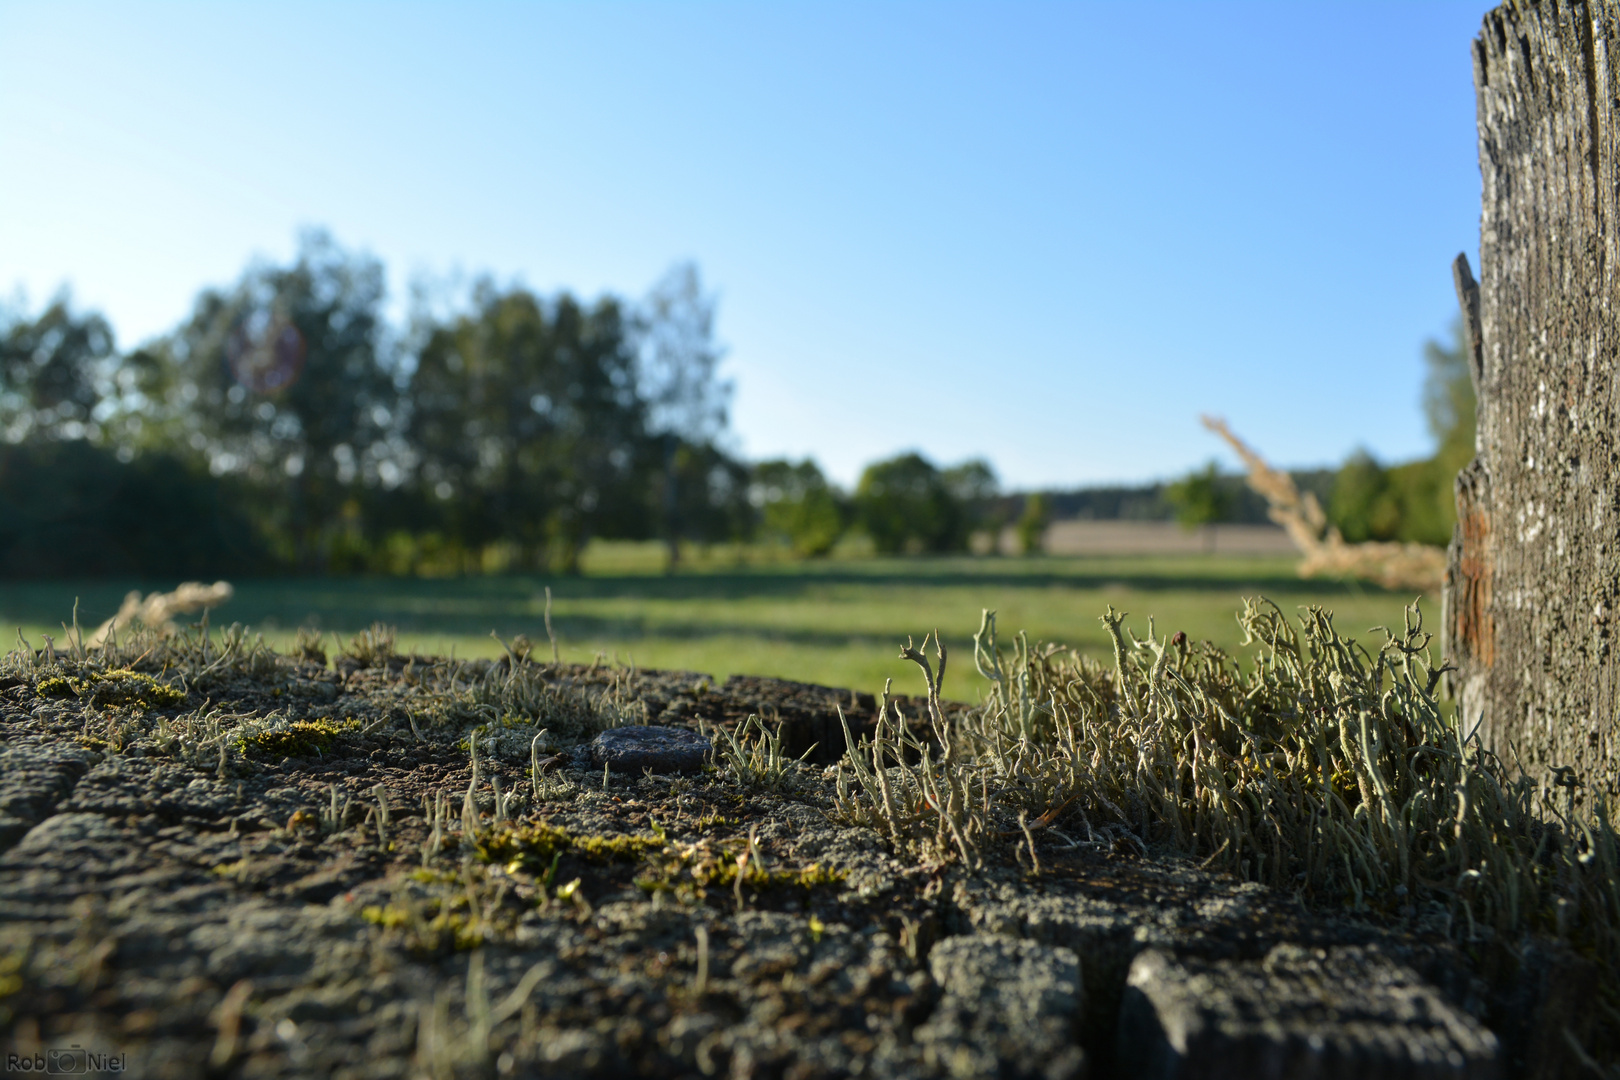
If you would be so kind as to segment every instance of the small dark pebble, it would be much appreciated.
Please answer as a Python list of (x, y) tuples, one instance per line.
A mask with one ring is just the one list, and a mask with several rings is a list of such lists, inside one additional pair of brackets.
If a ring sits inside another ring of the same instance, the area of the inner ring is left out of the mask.
[(615, 772), (638, 774), (644, 769), (659, 772), (700, 771), (711, 751), (710, 741), (691, 729), (672, 727), (629, 726), (604, 730), (589, 745), (591, 760), (599, 768), (605, 766)]

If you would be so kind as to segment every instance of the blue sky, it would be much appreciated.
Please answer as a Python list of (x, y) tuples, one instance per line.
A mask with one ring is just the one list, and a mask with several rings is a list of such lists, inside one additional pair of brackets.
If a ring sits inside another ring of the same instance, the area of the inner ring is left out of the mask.
[(1430, 451), (1419, 405), (1422, 341), (1445, 332), (1455, 308), (1448, 263), (1461, 250), (1477, 265), (1479, 187), (1469, 46), (1487, 3), (1294, 4), (754, 3), (254, 4), (0, 3), (0, 294), (38, 306), (65, 283), (131, 346), (180, 322), (201, 286), (228, 283), (254, 258), (285, 260), (308, 225), (384, 260), (401, 311), (412, 279), (488, 273), (547, 292), (642, 294), (675, 260), (695, 260), (718, 298), (737, 449), (751, 457), (810, 455), (847, 484), (867, 461), (914, 448), (942, 463), (987, 456), (1010, 488), (1168, 477), (1222, 454), (1195, 418), (1212, 410), (1279, 464), (1335, 463), (1359, 445), (1394, 460)]

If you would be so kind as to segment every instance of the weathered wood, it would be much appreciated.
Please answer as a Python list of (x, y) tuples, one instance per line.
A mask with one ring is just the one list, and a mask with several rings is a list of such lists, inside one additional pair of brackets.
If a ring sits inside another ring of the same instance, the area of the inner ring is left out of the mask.
[(1554, 765), (1571, 765), (1591, 783), (1615, 787), (1620, 680), (1612, 647), (1620, 548), (1620, 448), (1617, 444), (1620, 324), (1614, 274), (1620, 263), (1620, 203), (1616, 167), (1619, 86), (1611, 59), (1620, 40), (1620, 6), (1612, 0), (1504, 4), (1487, 15), (1473, 50), (1483, 188), (1480, 279), (1476, 289), (1464, 260), (1455, 269), (1479, 396), (1476, 460), (1457, 478), (1458, 521), (1447, 569), (1445, 635), (1467, 726), (1478, 724), (1489, 747), (1541, 777)]

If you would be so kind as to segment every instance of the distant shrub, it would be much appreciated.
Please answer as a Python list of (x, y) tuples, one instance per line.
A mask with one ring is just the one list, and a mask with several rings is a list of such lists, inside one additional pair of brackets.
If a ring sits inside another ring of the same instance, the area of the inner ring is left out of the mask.
[(832, 487), (813, 460), (807, 459), (796, 464), (783, 459), (763, 462), (753, 467), (749, 498), (760, 510), (763, 529), (769, 536), (786, 540), (796, 554), (802, 557), (817, 557), (829, 553), (843, 535), (849, 523), (850, 511), (844, 497)]
[(265, 570), (271, 561), (253, 524), (224, 490), (224, 483), (166, 454), (147, 454), (124, 463), (110, 450), (73, 440), (0, 446), (0, 576), (19, 578), (125, 575), (177, 578), (247, 573)]
[(855, 496), (856, 517), (871, 538), (877, 551), (884, 554), (957, 552), (968, 548), (969, 522), (963, 505), (952, 493), (942, 472), (919, 454), (912, 452), (868, 466), (862, 475)]
[(1347, 460), (1336, 476), (1327, 507), (1327, 515), (1347, 542), (1400, 541), (1442, 545), (1449, 541), (1455, 517), (1451, 486), (1460, 463), (1447, 453), (1386, 468), (1365, 451), (1358, 451)]

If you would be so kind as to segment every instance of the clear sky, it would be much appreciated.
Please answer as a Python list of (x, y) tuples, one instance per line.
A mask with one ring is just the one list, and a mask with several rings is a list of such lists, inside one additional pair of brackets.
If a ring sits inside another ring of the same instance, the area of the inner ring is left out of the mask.
[(694, 259), (718, 296), (737, 449), (753, 458), (810, 455), (846, 484), (872, 459), (915, 448), (942, 464), (982, 454), (1013, 488), (1167, 477), (1220, 454), (1196, 414), (1216, 411), (1278, 464), (1336, 463), (1359, 444), (1390, 460), (1429, 452), (1419, 401), (1422, 341), (1445, 333), (1455, 308), (1448, 264), (1462, 250), (1477, 265), (1479, 194), (1470, 47), (1486, 2), (1361, 4), (799, 3), (0, 3), (0, 292), (38, 307), (64, 283), (132, 346), (179, 323), (201, 286), (232, 282), (252, 258), (289, 259), (301, 227), (318, 226), (385, 261), (401, 311), (413, 277), (487, 273), (547, 292), (642, 294), (673, 261)]

